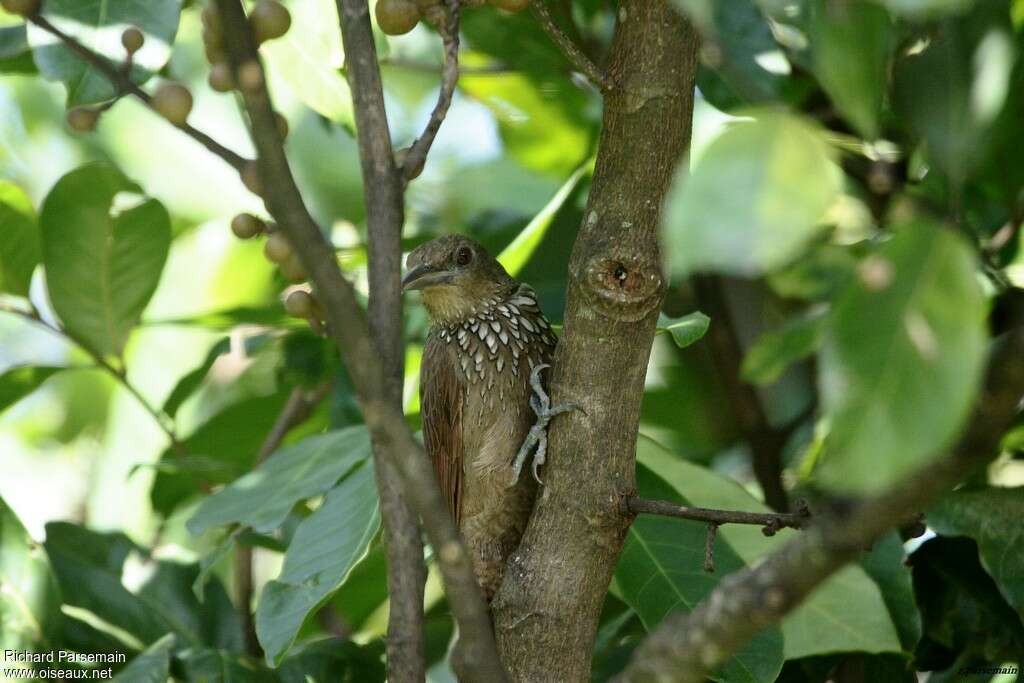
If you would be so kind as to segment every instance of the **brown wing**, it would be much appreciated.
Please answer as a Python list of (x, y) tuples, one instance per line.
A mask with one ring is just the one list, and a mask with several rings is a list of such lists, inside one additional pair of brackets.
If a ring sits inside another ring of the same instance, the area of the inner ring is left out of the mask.
[(424, 440), (427, 452), (432, 459), (439, 484), (456, 524), (460, 523), (463, 474), (464, 446), (462, 436), (462, 420), (464, 392), (455, 363), (450, 351), (442, 341), (432, 334), (427, 339), (422, 360), (420, 393)]

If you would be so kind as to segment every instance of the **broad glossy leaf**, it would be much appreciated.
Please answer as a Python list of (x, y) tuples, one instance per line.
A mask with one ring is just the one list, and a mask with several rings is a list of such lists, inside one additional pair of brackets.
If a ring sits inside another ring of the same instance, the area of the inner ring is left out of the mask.
[(199, 534), (212, 527), (236, 523), (252, 527), (255, 531), (266, 532), (278, 527), (296, 503), (327, 491), (345, 474), (368, 457), (370, 450), (368, 433), (364, 426), (354, 426), (305, 439), (295, 444), (279, 450), (260, 466), (205, 500), (188, 522), (188, 528), (194, 534)]
[[(128, 2), (124, 0), (45, 0), (42, 13), (52, 24), (113, 63), (120, 65), (124, 61), (125, 51), (121, 43), (121, 33), (130, 26), (135, 26), (145, 34), (145, 44), (133, 57), (132, 80), (141, 84), (163, 67), (168, 60), (177, 30), (181, 6), (181, 0), (161, 0), (157, 2)], [(69, 106), (97, 103), (114, 98), (116, 92), (107, 78), (44, 30), (29, 24), (28, 37), (38, 69), (48, 79), (63, 82), (67, 88)]]
[(174, 634), (169, 633), (155, 642), (134, 658), (112, 680), (116, 683), (166, 683), (169, 677), (171, 651), (175, 644), (176, 639)]
[(954, 536), (968, 536), (977, 542), (981, 561), (985, 569), (994, 579), (1000, 591), (1024, 619), (1024, 556), (1021, 551), (1024, 540), (1024, 528), (1020, 522), (1024, 517), (1024, 487), (1006, 488), (991, 488), (957, 491), (945, 495), (926, 514), (927, 523), (939, 534)]
[(61, 619), (59, 590), (45, 552), (29, 535), (14, 512), (0, 497), (0, 636), (4, 647), (32, 652), (50, 650), (55, 645)]
[(18, 366), (9, 369), (0, 375), (0, 413), (16, 403), (37, 389), (49, 377), (63, 369), (59, 367), (46, 367)]
[[(624, 599), (637, 613), (647, 629), (651, 630), (669, 613), (675, 610), (691, 610), (714, 589), (722, 577), (742, 568), (745, 564), (726, 540), (718, 539), (715, 549), (716, 574), (705, 572), (703, 568), (705, 529), (703, 525), (657, 516), (640, 516), (631, 525), (615, 574), (615, 579)], [(736, 682), (774, 681), (782, 666), (783, 639), (778, 627), (769, 627), (756, 636), (711, 678), (718, 681)], [(683, 504), (699, 504), (685, 499), (657, 474), (643, 465), (638, 465), (637, 472), (638, 487), (641, 495)]]
[(348, 84), (341, 70), (344, 64), (344, 56), (335, 0), (292, 0), (288, 6), (292, 19), (292, 27), (282, 38), (266, 42), (261, 48), (272, 71), (301, 101), (322, 116), (341, 124), (350, 131), (354, 130), (352, 99)]
[(99, 354), (120, 355), (129, 336), (156, 288), (169, 250), (171, 232), (169, 214), (158, 200), (144, 197), (141, 188), (105, 162), (82, 166), (61, 178), (44, 201), (40, 217), (43, 240), (43, 260), (50, 299), (65, 328)]
[(691, 174), (677, 173), (662, 221), (662, 233), (674, 275), (684, 275), (693, 271), (712, 270), (751, 276), (771, 271), (793, 260), (823, 228), (821, 220), (839, 191), (841, 173), (831, 159), (831, 152), (816, 130), (799, 119), (775, 112), (762, 112), (755, 121), (735, 122), (707, 147)]
[(827, 0), (812, 0), (809, 4), (809, 28), (813, 68), (816, 76), (836, 107), (860, 133), (871, 140), (879, 135), (879, 118), (887, 88), (887, 74), (888, 62), (894, 39), (891, 20), (885, 8), (871, 2), (848, 2), (838, 3)]
[(380, 524), (377, 496), (372, 465), (368, 462), (360, 465), (327, 494), (322, 505), (299, 525), (286, 554), (280, 575), (264, 587), (256, 614), (257, 633), (269, 664), (278, 664), (289, 649), (307, 616), (339, 588), (355, 564), (364, 556)]
[(750, 382), (761, 385), (770, 384), (777, 380), (791, 364), (814, 353), (819, 348), (828, 310), (827, 307), (817, 307), (798, 317), (792, 319), (779, 328), (764, 332), (749, 349), (744, 357), (741, 370), (743, 378)]
[(0, 291), (20, 296), (27, 297), (33, 271), (41, 258), (41, 247), (39, 231), (34, 211), (28, 198), (19, 187), (10, 182), (0, 181), (0, 263)]
[(903, 649), (911, 653), (920, 639), (922, 630), (921, 616), (916, 603), (913, 589), (911, 573), (906, 563), (906, 555), (899, 535), (895, 532), (891, 532), (875, 543), (869, 551), (862, 554), (859, 559), (859, 564), (878, 585), (887, 609), (898, 634)]
[(880, 490), (927, 461), (939, 456), (961, 428), (972, 405), (982, 369), (986, 340), (984, 301), (975, 274), (975, 258), (969, 247), (952, 231), (920, 219), (900, 227), (889, 242), (862, 262), (858, 277), (836, 301), (826, 331), (820, 366), (820, 380), (825, 409), (832, 422), (824, 459), (815, 474), (824, 485), (840, 490), (864, 492)]
[(588, 162), (576, 170), (548, 202), (511, 242), (502, 251), (496, 258), (514, 278), (525, 265), (540, 244), (558, 212), (573, 192), (582, 177), (591, 170), (591, 164)]
[[(782, 621), (785, 638), (785, 655), (787, 659), (803, 656), (813, 656), (859, 649), (870, 652), (898, 652), (901, 648), (894, 626), (887, 613), (879, 588), (859, 566), (848, 566), (820, 586), (796, 609)], [(764, 504), (754, 498), (735, 481), (673, 455), (651, 440), (643, 437), (638, 441), (638, 462), (652, 469), (684, 499), (697, 506), (758, 512), (771, 512)], [(797, 532), (786, 529), (771, 537), (764, 536), (758, 527), (747, 525), (725, 525), (718, 530), (719, 538), (725, 540), (748, 566), (779, 548)], [(855, 609), (845, 603), (854, 594), (860, 602)], [(679, 522), (701, 528), (697, 523)]]
[(678, 348), (686, 348), (704, 337), (710, 325), (710, 317), (698, 311), (676, 318), (672, 318), (660, 313), (655, 334), (669, 333)]

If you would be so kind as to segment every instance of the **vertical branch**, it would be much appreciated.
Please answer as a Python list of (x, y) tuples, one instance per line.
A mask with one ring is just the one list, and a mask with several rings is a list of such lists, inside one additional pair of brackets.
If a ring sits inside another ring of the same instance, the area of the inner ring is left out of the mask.
[(766, 504), (777, 511), (786, 511), (789, 507), (788, 498), (782, 482), (782, 453), (785, 443), (786, 432), (772, 428), (755, 389), (740, 378), (743, 354), (723, 290), (722, 280), (716, 276), (699, 276), (692, 279), (700, 309), (708, 314), (712, 321), (708, 336), (719, 375), (726, 387), (741, 430), (751, 449), (754, 473), (764, 493)]
[[(337, 5), (347, 63), (347, 73), (353, 98), (368, 226), (369, 289), (368, 312), (370, 332), (381, 358), (385, 373), (384, 398), (397, 410), (401, 410), (404, 355), (402, 335), (401, 232), (404, 219), (403, 181), (400, 168), (396, 168), (384, 103), (382, 85), (366, 0), (338, 0)], [(388, 586), (391, 605), (388, 624), (387, 655), (389, 679), (398, 683), (422, 681), (425, 677), (424, 624), (423, 603), (426, 574), (418, 521), (402, 495), (399, 475), (382, 452), (385, 445), (374, 441), (375, 473), (379, 490), (388, 564)]]

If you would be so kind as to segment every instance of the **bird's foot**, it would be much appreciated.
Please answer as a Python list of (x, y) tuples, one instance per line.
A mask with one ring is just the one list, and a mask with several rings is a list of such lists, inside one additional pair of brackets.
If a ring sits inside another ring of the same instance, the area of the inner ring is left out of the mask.
[(540, 377), (541, 371), (551, 366), (545, 364), (538, 364), (532, 369), (530, 383), (534, 393), (530, 398), (530, 406), (538, 418), (531, 428), (513, 461), (513, 473), (509, 486), (514, 485), (519, 479), (523, 465), (532, 450), (536, 447), (532, 465), (532, 474), (536, 481), (543, 485), (537, 470), (546, 462), (547, 438), (547, 427), (550, 421), (558, 415), (574, 410), (583, 411), (582, 407), (574, 403), (569, 403), (551, 406), (549, 398), (543, 387)]

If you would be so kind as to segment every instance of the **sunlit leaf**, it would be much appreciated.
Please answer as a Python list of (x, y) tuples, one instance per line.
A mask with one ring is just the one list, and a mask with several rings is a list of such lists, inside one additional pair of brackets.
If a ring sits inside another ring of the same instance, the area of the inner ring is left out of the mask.
[(663, 216), (662, 233), (674, 274), (681, 275), (706, 269), (750, 276), (771, 271), (793, 260), (821, 230), (824, 213), (838, 193), (841, 173), (832, 161), (830, 151), (816, 131), (801, 120), (782, 114), (764, 111), (755, 121), (734, 123), (709, 145), (691, 174), (678, 173)]
[(10, 182), (0, 181), (0, 244), (0, 291), (20, 296), (27, 296), (33, 271), (41, 258), (41, 248), (39, 231), (34, 211), (28, 198), (19, 187)]
[[(43, 4), (43, 16), (56, 27), (119, 67), (127, 56), (121, 41), (122, 32), (130, 26), (136, 26), (145, 35), (145, 44), (133, 55), (131, 77), (137, 83), (142, 83), (162, 68), (168, 60), (177, 30), (182, 0), (165, 0), (143, 3), (118, 0), (96, 0), (92, 2), (77, 0), (46, 0)], [(97, 103), (114, 98), (116, 91), (106, 77), (49, 33), (31, 23), (28, 28), (28, 37), (38, 69), (48, 79), (63, 82), (67, 88), (69, 106)]]
[(40, 216), (47, 287), (53, 307), (66, 329), (97, 353), (120, 355), (129, 336), (156, 288), (168, 253), (171, 237), (170, 220), (166, 210), (157, 200), (145, 197), (141, 188), (108, 164), (98, 163), (80, 167), (61, 178), (45, 199)]
[(287, 552), (280, 575), (264, 587), (256, 614), (257, 633), (269, 663), (278, 664), (293, 642), (306, 617), (342, 584), (350, 570), (365, 554), (380, 524), (372, 464), (366, 463), (360, 465), (327, 494), (321, 506), (298, 526)]
[(61, 618), (59, 590), (45, 553), (41, 547), (33, 541), (13, 511), (0, 497), (0, 633), (5, 648), (34, 652), (53, 649)]
[(820, 383), (827, 415), (831, 417), (831, 432), (816, 476), (827, 486), (848, 491), (878, 491), (941, 453), (960, 429), (972, 405), (982, 369), (986, 337), (983, 296), (975, 276), (975, 258), (968, 246), (953, 232), (923, 219), (900, 227), (893, 239), (861, 263), (858, 277), (837, 300), (827, 326), (820, 366)]
[(655, 334), (669, 333), (678, 348), (686, 348), (704, 337), (711, 323), (710, 317), (698, 311), (676, 318), (672, 318), (660, 313)]

